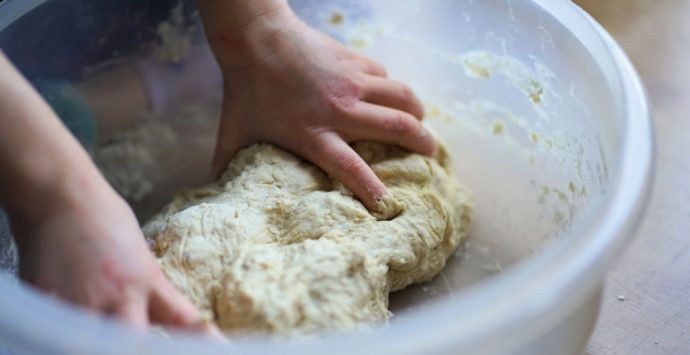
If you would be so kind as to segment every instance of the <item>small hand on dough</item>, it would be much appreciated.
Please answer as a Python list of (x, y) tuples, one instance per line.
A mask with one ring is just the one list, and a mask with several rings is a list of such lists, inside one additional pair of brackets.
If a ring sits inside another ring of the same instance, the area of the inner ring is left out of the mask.
[(139, 329), (145, 329), (152, 323), (175, 327), (183, 327), (210, 332), (214, 331), (201, 323), (199, 312), (164, 276), (147, 246), (134, 214), (127, 205), (109, 186), (99, 183), (100, 179), (94, 177), (57, 195), (65, 198), (51, 198), (39, 222), (26, 220), (12, 225), (20, 247), (20, 276), (43, 290), (99, 313), (109, 314)]
[[(237, 151), (255, 142), (271, 142), (298, 154), (314, 163), (343, 183), (371, 210), (378, 211), (382, 197), (388, 190), (366, 163), (353, 150), (347, 143), (362, 140), (377, 141), (401, 146), (411, 151), (431, 155), (436, 151), (435, 141), (421, 123), (423, 107), (411, 89), (404, 84), (388, 78), (385, 69), (379, 64), (361, 55), (301, 22), (293, 13), (287, 12), (282, 19), (282, 25), (264, 33), (263, 40), (221, 36), (209, 37), (226, 79), (222, 116), (213, 166), (214, 174), (219, 175)], [(263, 33), (255, 28), (269, 20), (245, 26), (246, 33)], [(241, 65), (237, 65), (238, 51), (246, 56)]]

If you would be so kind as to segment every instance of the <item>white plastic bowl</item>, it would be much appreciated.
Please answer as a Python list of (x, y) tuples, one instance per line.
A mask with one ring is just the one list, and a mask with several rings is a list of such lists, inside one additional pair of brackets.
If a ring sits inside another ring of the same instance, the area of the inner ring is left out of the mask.
[[(17, 351), (40, 354), (219, 353), (265, 354), (270, 353), (328, 354), (362, 353), (391, 354), (443, 353), (491, 354), (514, 353), (577, 354), (583, 350), (596, 318), (605, 273), (633, 235), (649, 194), (653, 169), (653, 133), (648, 102), (642, 84), (629, 60), (609, 35), (586, 14), (569, 1), (535, 0), (453, 1), (449, 0), (313, 1), (293, 1), (294, 7), (305, 20), (384, 63), (392, 76), (410, 84), (430, 106), (428, 121), (453, 150), (458, 175), (475, 193), (477, 215), (467, 250), (451, 259), (447, 269), (433, 283), (413, 288), (391, 298), (397, 314), (390, 327), (366, 333), (326, 336), (290, 343), (260, 339), (240, 339), (230, 344), (213, 343), (183, 333), (169, 339), (139, 335), (112, 322), (101, 320), (58, 302), (8, 278), (0, 278), (0, 344)], [(0, 31), (34, 13), (44, 1), (6, 1), (0, 4)], [(330, 21), (334, 12), (343, 15), (344, 22)], [(20, 68), (21, 59), (13, 58)]]

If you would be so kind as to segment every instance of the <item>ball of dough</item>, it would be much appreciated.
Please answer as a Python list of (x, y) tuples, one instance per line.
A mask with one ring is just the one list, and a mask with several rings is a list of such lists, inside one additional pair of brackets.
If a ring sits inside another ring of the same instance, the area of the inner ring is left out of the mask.
[(225, 330), (279, 334), (303, 334), (326, 330), (352, 330), (388, 322), (388, 294), (414, 283), (430, 280), (443, 268), (448, 257), (466, 236), (472, 217), (471, 195), (452, 174), (446, 149), (441, 146), (436, 157), (428, 157), (408, 152), (400, 148), (376, 143), (362, 142), (352, 145), (390, 190), (391, 194), (385, 201), (387, 215), (373, 215), (342, 185), (311, 164), (279, 148), (265, 144), (256, 144), (238, 152), (219, 181), (179, 196), (143, 227), (146, 236), (152, 240), (163, 271), (175, 286), (190, 298), (202, 312)]

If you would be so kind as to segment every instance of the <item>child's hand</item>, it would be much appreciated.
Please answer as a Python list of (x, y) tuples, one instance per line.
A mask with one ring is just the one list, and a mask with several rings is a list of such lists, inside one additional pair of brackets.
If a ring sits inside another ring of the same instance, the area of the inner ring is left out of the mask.
[(38, 219), (13, 221), (13, 227), (20, 251), (20, 276), (47, 292), (100, 313), (113, 315), (142, 330), (152, 323), (176, 327), (193, 327), (199, 323), (199, 315), (195, 307), (167, 281), (145, 242), (135, 217), (124, 201), (99, 177), (90, 177), (75, 181), (58, 195), (52, 197), (48, 206), (36, 206), (36, 210), (45, 208)]
[(10, 218), (14, 237), (19, 249), (20, 263), (20, 276), (44, 290), (97, 312), (113, 315), (141, 329), (152, 323), (211, 331), (208, 327), (198, 326), (199, 316), (195, 307), (178, 292), (165, 278), (144, 240), (135, 217), (124, 201), (112, 190), (84, 150), (61, 123), (55, 114), (0, 51), (0, 172), (0, 203)]
[(274, 143), (305, 157), (345, 184), (369, 209), (376, 210), (376, 202), (387, 190), (368, 166), (347, 144), (359, 140), (370, 140), (396, 144), (413, 151), (429, 155), (435, 152), (435, 141), (422, 125), (423, 107), (410, 88), (399, 82), (387, 78), (385, 69), (379, 64), (361, 55), (301, 22), (289, 9), (281, 8), (256, 17), (238, 30), (222, 26), (209, 20), (210, 15), (203, 12), (210, 42), (226, 79), (222, 115), (213, 167), (215, 173), (220, 174), (236, 151), (254, 142), (264, 141)]

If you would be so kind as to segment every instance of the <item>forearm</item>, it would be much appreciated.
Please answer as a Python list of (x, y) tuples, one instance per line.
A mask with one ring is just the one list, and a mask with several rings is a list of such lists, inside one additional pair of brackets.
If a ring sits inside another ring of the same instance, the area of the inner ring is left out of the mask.
[(237, 69), (251, 65), (254, 60), (268, 56), (277, 43), (273, 43), (275, 32), (280, 31), (296, 18), (289, 6), (287, 0), (198, 0), (199, 9), (209, 43), (224, 70)]
[(0, 173), (0, 204), (7, 210), (11, 217), (27, 220), (40, 218), (40, 213), (52, 203), (59, 191), (64, 191), (67, 185), (75, 183), (75, 178), (97, 176), (96, 170), (87, 154), (59, 120), (47, 104), (13, 66), (0, 51)]

